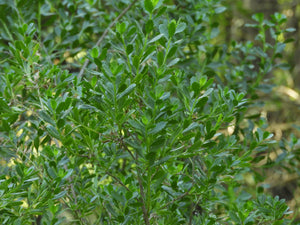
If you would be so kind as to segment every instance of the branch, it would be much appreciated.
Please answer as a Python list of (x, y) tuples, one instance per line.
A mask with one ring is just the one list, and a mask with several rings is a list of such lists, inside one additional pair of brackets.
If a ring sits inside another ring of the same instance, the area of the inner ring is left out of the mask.
[[(147, 208), (146, 207), (145, 199), (146, 200), (144, 189), (142, 182), (141, 176), (141, 172), (138, 163), (137, 165), (137, 177), (139, 185), (140, 193), (141, 196), (140, 199), (142, 206), (141, 205), (143, 214), (144, 221), (146, 225), (150, 225), (149, 217)], [(136, 152), (136, 161), (138, 161), (138, 155)]]
[(170, 202), (169, 202), (159, 209), (163, 209), (166, 208), (171, 204), (172, 204), (178, 200), (179, 200), (189, 194), (189, 193), (191, 189), (190, 187), (190, 190), (186, 192), (174, 199)]
[[(114, 21), (110, 23), (110, 24), (105, 30), (97, 42), (95, 46), (96, 47), (100, 45), (100, 44), (108, 33), (110, 29), (111, 28), (115, 25), (117, 21), (121, 19), (126, 13), (138, 0), (134, 0), (129, 6), (122, 11), (118, 17), (116, 17)], [(83, 66), (80, 71), (78, 75), (78, 81), (80, 81), (85, 70), (89, 62), (89, 59), (86, 59), (86, 60), (83, 65)]]
[(143, 186), (142, 181), (140, 176), (140, 172), (138, 168), (138, 175), (137, 177), (139, 185), (140, 192), (141, 196), (140, 199), (142, 206), (141, 205), (143, 214), (144, 221), (146, 225), (150, 225), (149, 217), (148, 214), (148, 210), (146, 209), (145, 202), (145, 195)]
[(107, 174), (112, 177), (112, 178), (116, 180), (116, 182), (117, 182), (122, 186), (128, 191), (131, 192), (130, 190), (122, 181), (112, 174), (110, 172), (106, 171), (106, 175)]

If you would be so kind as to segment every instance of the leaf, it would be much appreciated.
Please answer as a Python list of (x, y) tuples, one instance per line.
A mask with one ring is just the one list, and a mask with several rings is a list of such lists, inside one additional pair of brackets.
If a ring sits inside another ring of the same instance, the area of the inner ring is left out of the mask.
[(117, 95), (117, 100), (119, 100), (126, 95), (126, 96), (130, 94), (129, 93), (133, 91), (133, 90), (136, 86), (136, 84), (132, 84), (122, 92), (121, 93)]
[(171, 39), (174, 35), (176, 30), (176, 22), (177, 21), (173, 20), (169, 23), (168, 28), (168, 32), (170, 38), (171, 36)]
[(97, 58), (99, 55), (99, 51), (97, 47), (95, 47), (90, 51), (90, 55), (94, 58)]
[(176, 64), (180, 61), (180, 58), (176, 58), (174, 59), (168, 63), (168, 67), (170, 67)]
[(134, 26), (132, 26), (126, 34), (126, 37), (129, 38), (133, 35), (137, 33), (136, 32), (137, 28)]
[(126, 23), (124, 22), (120, 23), (117, 23), (116, 27), (118, 32), (121, 34), (123, 34), (125, 32), (126, 28)]
[(154, 163), (151, 167), (158, 166), (166, 162), (170, 159), (174, 157), (170, 155), (167, 156), (161, 159)]
[(262, 13), (257, 13), (253, 15), (252, 18), (253, 19), (259, 23), (262, 23), (264, 19), (264, 14)]
[(158, 40), (162, 37), (164, 36), (164, 34), (160, 34), (156, 36), (149, 41), (148, 44), (150, 44)]
[(10, 112), (10, 108), (7, 103), (6, 103), (2, 97), (0, 97), (0, 107), (1, 109), (0, 113), (3, 112)]
[(148, 60), (155, 52), (156, 46), (151, 46), (144, 52), (142, 60), (142, 64)]
[(154, 8), (151, 0), (145, 0), (144, 2), (144, 6), (147, 12), (148, 11), (151, 15)]
[(162, 66), (163, 65), (164, 57), (164, 53), (161, 51), (160, 50), (157, 54), (157, 62), (159, 66)]
[(269, 139), (273, 137), (274, 135), (271, 133), (267, 131), (266, 130), (263, 134), (263, 139)]
[(214, 89), (213, 88), (209, 88), (201, 97), (202, 98), (210, 95)]
[(103, 63), (102, 67), (104, 71), (103, 72), (105, 73), (103, 73), (108, 80), (111, 81), (113, 76), (113, 75), (110, 68), (109, 67), (106, 63)]
[(82, 104), (78, 106), (78, 109), (84, 109), (93, 110), (97, 111), (97, 108), (93, 106), (85, 104)]
[(39, 147), (39, 142), (40, 144), (39, 139), (41, 137), (37, 136), (34, 140), (34, 146), (37, 151)]
[(107, 48), (103, 48), (100, 55), (99, 59), (102, 60), (106, 59), (107, 55)]
[(208, 101), (208, 97), (199, 97), (196, 101), (196, 102), (195, 106), (199, 108), (200, 106), (200, 108), (204, 106), (207, 102)]
[(156, 7), (160, 0), (151, 0), (154, 7)]
[(70, 108), (64, 111), (62, 116), (60, 118), (62, 119), (68, 115), (73, 109), (73, 106), (70, 107)]
[(136, 69), (136, 71), (139, 67), (140, 63), (140, 59), (138, 55), (135, 55), (133, 59), (133, 65)]
[(160, 24), (159, 26), (159, 30), (161, 34), (163, 34), (168, 40), (169, 35), (168, 32), (168, 28), (167, 24)]
[(282, 63), (278, 64), (275, 66), (283, 70), (289, 70), (290, 69), (290, 65), (287, 63)]
[(156, 134), (162, 130), (166, 127), (167, 122), (160, 122), (158, 123), (157, 123), (155, 127), (148, 133), (150, 134)]
[(284, 30), (287, 32), (295, 32), (297, 30), (294, 28), (288, 28)]
[(156, 158), (156, 154), (157, 156), (156, 152), (150, 151), (152, 152), (149, 152), (148, 155), (147, 153), (145, 157), (148, 161), (150, 167), (151, 166), (153, 165)]
[(146, 33), (149, 34), (153, 29), (154, 25), (153, 20), (148, 20), (145, 26)]
[(58, 177), (57, 176), (55, 170), (50, 166), (49, 165), (47, 162), (45, 163), (46, 171), (48, 176), (54, 179)]
[[(10, 207), (15, 206), (19, 206), (23, 204), (23, 202), (21, 201), (13, 201), (9, 203), (9, 206), (12, 206)], [(19, 224), (17, 223), (13, 223), (15, 224)], [(20, 224), (21, 225), (21, 223), (18, 223)]]
[(151, 144), (150, 149), (151, 153), (152, 151), (156, 151), (158, 149), (164, 148), (163, 147), (165, 144), (166, 139), (164, 137), (160, 137), (157, 139)]
[(196, 141), (189, 149), (188, 148), (189, 152), (194, 152), (199, 150), (202, 146), (203, 142), (200, 140)]
[(25, 182), (30, 182), (41, 179), (38, 177), (33, 177), (35, 178), (31, 178), (24, 181)]
[(227, 8), (223, 6), (216, 8), (215, 11), (216, 14), (219, 14), (225, 11)]
[(132, 44), (128, 44), (126, 47), (126, 52), (128, 56), (132, 51), (133, 53), (133, 45)]
[(276, 53), (282, 53), (286, 45), (285, 43), (278, 43), (277, 46), (275, 54)]
[(167, 8), (168, 7), (165, 6), (161, 7), (158, 11), (155, 16), (155, 18), (159, 17), (163, 15), (167, 9)]
[(118, 214), (111, 205), (112, 204), (109, 203), (105, 204), (106, 209), (110, 212), (109, 213), (116, 217), (118, 216)]
[(176, 195), (175, 194), (174, 190), (171, 188), (167, 186), (163, 185), (162, 188), (162, 189), (172, 196)]
[(22, 178), (23, 178), (24, 174), (22, 166), (22, 164), (17, 164), (15, 168), (18, 175)]
[(199, 124), (194, 122), (192, 123), (185, 129), (184, 129), (182, 133), (183, 133), (183, 134), (188, 132), (194, 129), (199, 127)]
[(65, 190), (55, 195), (52, 199), (53, 200), (59, 199), (63, 197), (67, 194), (67, 191)]
[(46, 111), (42, 110), (41, 109), (38, 113), (40, 118), (45, 122), (49, 123), (54, 126), (55, 126), (55, 122), (49, 115)]
[(49, 124), (46, 126), (46, 128), (47, 130), (50, 135), (55, 138), (59, 140), (60, 138), (60, 134), (59, 133), (55, 128), (55, 127)]
[(193, 82), (192, 85), (192, 90), (197, 94), (198, 94), (200, 90), (200, 86), (199, 82)]
[(68, 169), (68, 170), (67, 174), (62, 178), (65, 179), (66, 179), (72, 175), (73, 171), (73, 169)]
[(115, 191), (113, 191), (110, 193), (113, 198), (114, 199), (118, 201), (119, 202), (123, 203), (124, 202), (124, 198), (121, 196), (123, 195), (121, 195), (117, 192)]
[(182, 22), (181, 22), (177, 25), (175, 34), (180, 33), (185, 30), (186, 26), (186, 23)]
[(175, 46), (172, 46), (167, 55), (167, 58), (172, 58), (170, 57), (174, 56), (175, 52), (176, 54), (177, 49), (177, 45), (173, 45)]
[(131, 119), (127, 121), (129, 122), (128, 123), (134, 128), (138, 130), (142, 133), (146, 132), (145, 131), (145, 128), (141, 122)]

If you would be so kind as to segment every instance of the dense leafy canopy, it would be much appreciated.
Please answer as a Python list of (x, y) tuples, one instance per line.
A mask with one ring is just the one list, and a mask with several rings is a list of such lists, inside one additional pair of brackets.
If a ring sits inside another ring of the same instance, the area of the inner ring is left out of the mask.
[[(127, 0), (117, 1), (80, 0), (76, 1), (35, 0), (17, 1), (0, 1), (0, 10), (7, 15), (1, 16), (0, 133), (0, 152), (2, 159), (0, 169), (0, 224), (246, 224), (291, 224), (287, 216), (291, 212), (284, 201), (265, 192), (264, 176), (256, 169), (282, 163), (266, 160), (277, 144), (270, 132), (266, 131), (266, 120), (256, 109), (260, 107), (259, 92), (269, 92), (273, 85), (264, 78), (275, 68), (287, 68), (280, 61), (286, 42), (282, 37), (293, 30), (284, 28), (286, 17), (278, 12), (269, 20), (265, 20), (263, 14), (253, 15), (253, 23), (248, 25), (257, 31), (256, 39), (243, 42), (233, 41), (228, 43), (221, 38), (218, 20), (227, 8), (218, 0), (198, 0), (179, 3), (171, 1), (148, 0), (131, 2)], [(266, 36), (270, 31), (272, 43), (269, 43)]]

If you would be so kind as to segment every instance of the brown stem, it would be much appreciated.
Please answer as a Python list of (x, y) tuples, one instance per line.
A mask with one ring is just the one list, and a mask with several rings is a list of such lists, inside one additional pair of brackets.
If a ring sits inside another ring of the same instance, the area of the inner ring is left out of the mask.
[(172, 205), (175, 201), (179, 200), (189, 194), (190, 190), (186, 192), (174, 199), (170, 202), (169, 202), (165, 205), (162, 207), (160, 208), (162, 209), (167, 208), (171, 203)]
[[(100, 44), (108, 33), (110, 28), (112, 28), (120, 18), (122, 18), (126, 13), (138, 0), (134, 0), (129, 6), (122, 11), (118, 17), (116, 17), (114, 21), (110, 23), (108, 27), (105, 30), (97, 42), (95, 46), (96, 47), (100, 45)], [(89, 62), (89, 59), (86, 59), (86, 60), (78, 75), (78, 81), (80, 81), (85, 70)]]
[[(139, 183), (139, 187), (141, 196), (140, 200), (142, 204), (142, 209), (144, 221), (146, 225), (150, 225), (149, 215), (148, 214), (148, 210), (146, 208), (145, 197), (146, 199), (144, 189), (142, 182), (141, 176), (141, 172), (138, 163), (137, 165), (137, 178)], [(136, 162), (138, 159), (138, 155), (136, 152)]]
[(130, 190), (122, 181), (112, 174), (110, 172), (106, 171), (106, 175), (107, 174), (117, 181), (120, 185), (124, 187), (127, 191), (132, 192)]

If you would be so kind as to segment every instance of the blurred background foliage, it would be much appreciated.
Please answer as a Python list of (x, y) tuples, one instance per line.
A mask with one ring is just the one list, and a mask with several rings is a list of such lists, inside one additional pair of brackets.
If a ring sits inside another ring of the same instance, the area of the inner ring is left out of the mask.
[[(257, 172), (267, 176), (266, 184), (272, 194), (286, 199), (289, 206), (298, 214), (300, 213), (300, 190), (299, 186), (300, 164), (300, 70), (300, 0), (225, 0), (221, 3), (227, 8), (225, 13), (219, 14), (211, 28), (219, 26), (221, 34), (216, 37), (228, 43), (255, 39), (257, 32), (255, 28), (244, 26), (252, 21), (251, 16), (256, 13), (263, 13), (265, 18), (269, 19), (272, 14), (279, 12), (285, 15), (287, 20), (286, 27), (295, 27), (295, 32), (288, 33), (286, 39), (292, 39), (286, 45), (283, 55), (283, 61), (290, 65), (286, 70), (278, 69), (268, 74), (269, 84), (275, 84), (270, 88), (262, 89), (256, 98), (265, 103), (263, 107), (252, 108), (252, 115), (256, 113), (265, 118), (268, 125), (267, 130), (273, 133), (275, 138), (280, 143), (272, 153), (264, 155), (266, 162), (264, 166), (257, 165)], [(76, 1), (62, 0), (50, 0), (12, 1), (0, 0), (0, 11), (5, 13), (0, 14), (0, 27), (1, 31), (0, 50), (1, 65), (9, 62), (8, 53), (4, 51), (9, 42), (14, 40), (15, 34), (10, 32), (11, 28), (8, 28), (8, 24), (16, 29), (22, 29), (18, 26), (24, 22), (33, 21), (38, 25), (38, 36), (35, 40), (43, 40), (41, 48), (48, 57), (42, 59), (75, 73), (79, 71), (86, 55), (86, 49), (91, 49), (98, 38), (109, 24), (131, 1), (127, 0), (114, 1), (96, 0)], [(188, 7), (196, 5), (196, 0), (167, 0), (168, 4), (174, 6), (174, 12), (183, 15), (189, 11)], [(133, 9), (125, 16), (139, 15)], [(44, 79), (44, 88), (49, 88), (48, 79)], [(46, 67), (39, 76), (46, 77)], [(255, 185), (249, 176), (248, 185)], [(29, 88), (35, 89), (34, 85), (31, 87), (25, 86), (23, 91)], [(143, 15), (140, 16), (137, 20), (143, 20)], [(14, 9), (22, 9), (22, 13)], [(31, 117), (24, 113), (23, 117)], [(203, 5), (208, 0), (202, 0)], [(37, 69), (41, 65), (34, 65)], [(19, 102), (23, 99), (17, 97)], [(267, 37), (271, 43), (271, 37)], [(108, 41), (106, 45), (110, 45)]]
[[(273, 133), (275, 139), (279, 141), (279, 146), (274, 147), (274, 151), (271, 154), (267, 153), (257, 157), (265, 157), (265, 163), (257, 164), (257, 172), (267, 177), (265, 184), (273, 195), (277, 195), (287, 200), (290, 207), (298, 214), (300, 213), (300, 182), (299, 178), (300, 174), (299, 156), (300, 150), (300, 77), (300, 0), (225, 0), (221, 2), (226, 8), (225, 12), (218, 15), (215, 19), (215, 23), (210, 24), (212, 29), (219, 26), (221, 32), (214, 41), (217, 43), (245, 42), (249, 40), (254, 41), (258, 31), (258, 29), (246, 25), (253, 22), (252, 15), (258, 13), (262, 13), (265, 19), (271, 19), (272, 15), (277, 12), (281, 13), (286, 16), (285, 28), (294, 28), (293, 32), (280, 35), (278, 38), (285, 42), (285, 49), (280, 60), (283, 62), (282, 67), (274, 70), (267, 74), (267, 82), (260, 85), (258, 96), (255, 97), (257, 101), (255, 106), (250, 110), (249, 115), (258, 115), (264, 119), (268, 125), (267, 130)], [(183, 14), (190, 11), (190, 7), (197, 1), (191, 0), (185, 1), (169, 0), (170, 4), (175, 4), (178, 10)], [(267, 34), (266, 39), (267, 43), (274, 43), (271, 37), (271, 34)], [(253, 183), (250, 176), (248, 179), (249, 184)], [(199, 15), (202, 8), (199, 6)]]
[[(271, 91), (261, 92), (259, 96), (264, 102), (264, 107), (260, 108), (258, 113), (265, 118), (268, 124), (268, 130), (274, 134), (274, 138), (280, 141), (280, 145), (272, 154), (267, 157), (267, 160), (277, 163), (277, 166), (270, 169), (265, 168), (261, 170), (268, 177), (266, 182), (270, 186), (270, 190), (273, 195), (277, 195), (287, 200), (289, 205), (294, 211), (299, 213), (300, 203), (299, 173), (300, 166), (296, 159), (295, 154), (299, 154), (300, 148), (300, 83), (300, 1), (298, 0), (244, 0), (240, 1), (230, 0), (225, 0), (224, 3), (228, 10), (219, 16), (224, 17), (217, 21), (222, 21), (221, 27), (223, 28), (222, 35), (227, 43), (233, 41), (253, 40), (256, 34), (255, 29), (244, 26), (251, 21), (249, 20), (254, 13), (263, 13), (265, 18), (269, 19), (272, 14), (279, 12), (285, 15), (287, 19), (286, 26), (295, 28), (295, 32), (289, 33), (286, 39), (291, 39), (291, 42), (287, 43), (282, 60), (290, 65), (286, 70), (276, 69), (268, 76), (270, 83), (276, 84)], [(283, 157), (287, 157), (284, 163), (281, 162)], [(272, 42), (270, 36), (267, 36), (268, 41)]]
[[(267, 160), (273, 161), (279, 164), (271, 169), (263, 169), (267, 177), (267, 182), (273, 195), (278, 195), (283, 198), (285, 198), (292, 209), (299, 213), (300, 204), (299, 175), (299, 165), (296, 161), (293, 154), (300, 151), (300, 144), (299, 140), (300, 136), (300, 91), (300, 32), (299, 28), (300, 24), (300, 0), (245, 0), (241, 1), (229, 0), (223, 1), (228, 9), (225, 14), (221, 14), (224, 18), (218, 21), (223, 21), (223, 36), (226, 40), (226, 42), (242, 40), (253, 40), (256, 34), (254, 29), (245, 26), (254, 13), (263, 13), (266, 18), (270, 18), (270, 16), (276, 12), (280, 12), (286, 16), (287, 20), (286, 26), (295, 28), (295, 32), (290, 32), (286, 38), (292, 40), (286, 46), (283, 56), (283, 61), (291, 66), (285, 70), (277, 69), (267, 76), (275, 86), (270, 92), (261, 93), (259, 97), (265, 102), (264, 107), (260, 109), (260, 114), (264, 116), (268, 124), (268, 130), (274, 134), (274, 138), (282, 143), (277, 148), (274, 153), (268, 156)], [(290, 154), (287, 158), (286, 162), (282, 164), (279, 163), (283, 157), (285, 157)], [(289, 149), (282, 146), (290, 146)], [(270, 36), (268, 38), (271, 43)]]

